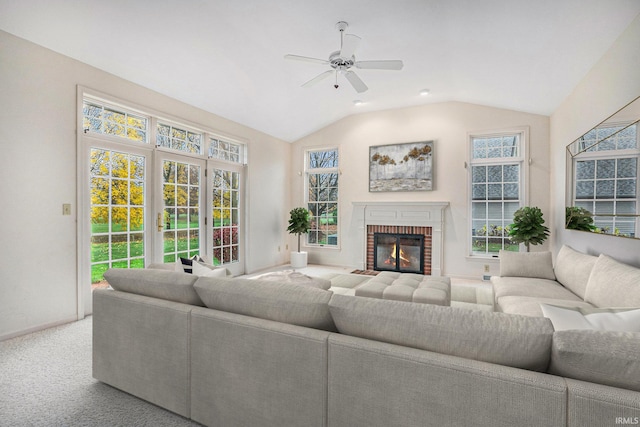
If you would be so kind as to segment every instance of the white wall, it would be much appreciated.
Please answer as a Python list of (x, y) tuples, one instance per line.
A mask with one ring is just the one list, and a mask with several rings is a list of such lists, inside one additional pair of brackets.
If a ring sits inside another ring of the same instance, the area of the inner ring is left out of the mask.
[(564, 229), (564, 212), (566, 192), (566, 175), (567, 171), (565, 146), (640, 95), (640, 15), (632, 23), (551, 117), (551, 130), (550, 135), (552, 167), (552, 209), (554, 213), (553, 248), (555, 253), (564, 243), (576, 249), (594, 254), (605, 253), (621, 261), (640, 266), (640, 240), (601, 235)]
[[(277, 245), (285, 245), (286, 214), (289, 203), (289, 166), (290, 144), (159, 94), (6, 33), (0, 31), (0, 193), (2, 200), (0, 217), (0, 340), (55, 324), (77, 319), (76, 242), (76, 112), (76, 86), (82, 85), (122, 99), (230, 134), (248, 141), (249, 164), (248, 169), (249, 204), (248, 232), (250, 243), (247, 252), (250, 262), (246, 267), (249, 272), (286, 262), (289, 254), (277, 251)], [(72, 203), (72, 216), (62, 216), (62, 203)]]
[[(549, 203), (549, 117), (458, 102), (449, 102), (387, 111), (366, 113), (350, 116), (294, 143), (292, 153), (292, 206), (303, 206), (304, 176), (298, 174), (303, 171), (304, 150), (310, 147), (340, 146), (340, 221), (341, 249), (308, 249), (310, 262), (346, 266), (354, 266), (354, 245), (364, 244), (355, 239), (352, 230), (352, 201), (449, 201), (450, 205), (445, 214), (444, 247), (444, 274), (480, 278), (483, 274), (483, 264), (491, 264), (491, 275), (498, 272), (497, 260), (467, 258), (469, 235), (467, 173), (463, 163), (468, 160), (468, 133), (526, 126), (530, 129), (530, 155), (532, 162), (530, 173), (531, 190), (529, 204), (540, 207), (546, 218), (550, 218)], [(429, 192), (369, 193), (368, 186), (369, 146), (420, 141), (435, 140), (435, 190)]]

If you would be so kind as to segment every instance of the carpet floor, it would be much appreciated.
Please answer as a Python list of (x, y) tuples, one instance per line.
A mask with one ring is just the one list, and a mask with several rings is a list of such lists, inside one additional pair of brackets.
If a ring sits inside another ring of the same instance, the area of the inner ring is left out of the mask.
[(92, 378), (92, 316), (83, 320), (0, 342), (0, 426), (44, 426), (48, 427), (77, 426), (103, 426), (107, 427), (154, 426), (180, 427), (201, 425), (102, 383)]

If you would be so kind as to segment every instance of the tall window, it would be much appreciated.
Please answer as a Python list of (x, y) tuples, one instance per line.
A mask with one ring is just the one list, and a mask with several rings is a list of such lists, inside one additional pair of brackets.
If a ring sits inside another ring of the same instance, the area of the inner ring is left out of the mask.
[(312, 227), (307, 236), (307, 244), (315, 246), (337, 247), (339, 242), (338, 213), (338, 187), (339, 175), (338, 164), (339, 156), (337, 147), (332, 149), (312, 150), (307, 151), (305, 164), (307, 181), (307, 205), (312, 217)]
[(105, 271), (109, 268), (144, 268), (146, 251), (144, 246), (145, 218), (145, 157), (117, 151), (97, 148), (92, 148), (90, 152), (90, 187), (91, 191), (90, 208), (91, 227), (90, 250), (91, 273), (92, 283), (100, 282)]
[(240, 180), (241, 176), (239, 172), (219, 168), (215, 168), (212, 172), (213, 177), (212, 196), (213, 240), (212, 239), (213, 259), (214, 265), (231, 264), (239, 262), (239, 240), (240, 224)]
[(594, 214), (594, 224), (599, 232), (633, 237), (637, 236), (637, 217), (639, 197), (639, 190), (637, 182), (640, 152), (638, 144), (637, 124), (629, 126), (623, 125), (597, 128), (582, 137), (579, 148), (582, 152), (579, 157), (574, 159), (575, 182), (574, 195), (574, 205), (586, 209)]
[(519, 251), (519, 245), (510, 242), (508, 235), (509, 226), (512, 222), (514, 213), (523, 203), (523, 145), (523, 133), (509, 133), (511, 134), (471, 136), (471, 190), (471, 253), (475, 255), (494, 256), (502, 249), (510, 251)]
[(162, 165), (163, 195), (164, 207), (162, 220), (164, 225), (163, 240), (163, 261), (166, 263), (200, 254), (200, 206), (201, 170), (200, 166), (176, 161), (164, 160)]

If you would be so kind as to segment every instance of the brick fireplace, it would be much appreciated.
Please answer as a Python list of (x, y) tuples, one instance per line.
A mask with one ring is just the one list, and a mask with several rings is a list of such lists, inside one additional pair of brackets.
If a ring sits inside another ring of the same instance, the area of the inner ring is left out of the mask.
[[(432, 227), (409, 226), (367, 225), (367, 253), (366, 270), (409, 272), (431, 275), (431, 249), (432, 237), (431, 235)], [(403, 256), (401, 253), (402, 243), (402, 239), (411, 240), (411, 236), (417, 236), (422, 247), (420, 251), (415, 254), (406, 254), (406, 262), (402, 262)], [(391, 243), (386, 246), (393, 244), (393, 248), (392, 253), (384, 254), (376, 253), (376, 242), (379, 252), (380, 247), (385, 245), (378, 242), (382, 238)], [(384, 258), (393, 258), (385, 262)], [(397, 243), (393, 243), (394, 237)]]
[(423, 267), (423, 275), (441, 276), (443, 265), (443, 246), (444, 212), (449, 203), (445, 202), (354, 202), (353, 221), (357, 237), (362, 244), (358, 246), (355, 261), (357, 268), (370, 270), (374, 270), (374, 242), (376, 233), (424, 236)]

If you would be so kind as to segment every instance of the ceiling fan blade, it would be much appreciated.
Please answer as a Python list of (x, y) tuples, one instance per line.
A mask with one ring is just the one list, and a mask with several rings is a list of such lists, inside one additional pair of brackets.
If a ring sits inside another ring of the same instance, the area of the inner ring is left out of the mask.
[(296, 60), (314, 63), (325, 65), (329, 64), (329, 61), (321, 59), (302, 56), (296, 55), (288, 54), (284, 56), (284, 58), (290, 60)]
[(345, 74), (345, 78), (349, 81), (355, 90), (359, 93), (361, 93), (367, 91), (368, 89), (367, 85), (352, 71), (347, 71)]
[(334, 70), (327, 70), (310, 80), (303, 84), (302, 87), (308, 87), (313, 85), (317, 83), (326, 78), (333, 73), (334, 73)]
[(357, 68), (362, 69), (369, 69), (392, 70), (401, 70), (403, 67), (403, 62), (400, 60), (374, 60), (372, 61), (359, 61), (354, 64)]
[(361, 38), (355, 35), (351, 34), (345, 34), (342, 41), (342, 46), (340, 54), (340, 57), (345, 58), (351, 58), (354, 54), (361, 41)]

